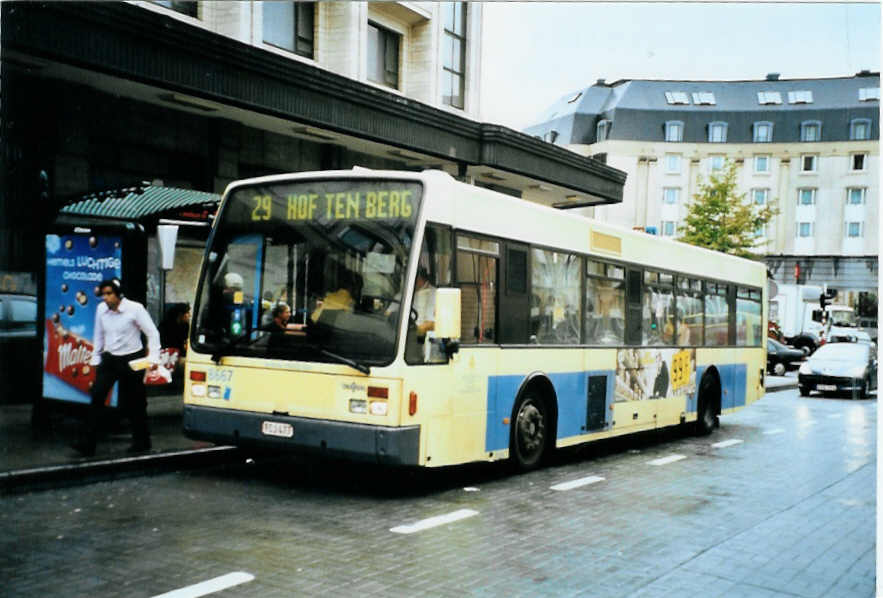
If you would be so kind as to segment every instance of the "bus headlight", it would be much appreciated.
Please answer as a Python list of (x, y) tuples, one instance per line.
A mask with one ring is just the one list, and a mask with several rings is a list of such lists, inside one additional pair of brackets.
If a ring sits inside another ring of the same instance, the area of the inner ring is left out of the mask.
[(388, 409), (388, 405), (387, 401), (371, 401), (369, 406), (370, 408), (370, 414), (378, 416), (383, 416), (387, 415)]
[(368, 405), (366, 399), (361, 399), (351, 398), (349, 401), (349, 410), (351, 413), (362, 414), (366, 414)]

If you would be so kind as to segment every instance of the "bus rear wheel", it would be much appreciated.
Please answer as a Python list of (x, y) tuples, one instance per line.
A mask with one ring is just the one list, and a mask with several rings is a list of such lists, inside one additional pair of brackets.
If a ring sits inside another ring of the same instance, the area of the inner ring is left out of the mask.
[(536, 468), (540, 463), (545, 453), (547, 441), (548, 417), (546, 406), (543, 400), (531, 391), (521, 397), (517, 403), (514, 412), (515, 416), (512, 424), (510, 442), (510, 456), (516, 469), (520, 471), (527, 471)]
[(695, 432), (697, 436), (704, 436), (709, 435), (718, 424), (718, 411), (717, 406), (720, 400), (720, 389), (715, 377), (711, 375), (704, 375), (701, 381), (698, 396), (699, 406), (698, 404), (699, 411), (695, 427)]

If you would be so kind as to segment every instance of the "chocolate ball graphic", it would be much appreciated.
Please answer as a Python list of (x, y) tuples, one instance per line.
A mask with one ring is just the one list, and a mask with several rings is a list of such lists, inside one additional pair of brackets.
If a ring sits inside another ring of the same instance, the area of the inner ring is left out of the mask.
[(86, 293), (82, 291), (78, 291), (76, 294), (76, 298), (77, 302), (84, 306), (87, 304), (88, 300)]
[(69, 315), (73, 315), (75, 311), (74, 307), (73, 305), (69, 305), (67, 308), (67, 314)]
[(70, 250), (73, 248), (73, 244), (72, 240), (69, 239), (65, 241), (64, 245), (65, 249)]
[(98, 245), (96, 237), (93, 236), (89, 238), (89, 246), (92, 248), (94, 248)]
[(101, 295), (100, 287), (99, 286), (95, 286), (93, 290), (94, 294), (96, 297), (100, 297)]
[(69, 286), (65, 283), (64, 282), (61, 286), (61, 290), (64, 294), (65, 293), (69, 290)]
[(51, 320), (55, 323), (57, 324), (60, 320), (60, 317), (58, 313), (56, 313), (52, 315)]

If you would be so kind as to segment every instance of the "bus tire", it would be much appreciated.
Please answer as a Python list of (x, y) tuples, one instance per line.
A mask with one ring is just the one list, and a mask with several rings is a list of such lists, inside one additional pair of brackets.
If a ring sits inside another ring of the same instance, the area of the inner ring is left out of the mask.
[(698, 395), (698, 407), (697, 420), (695, 426), (695, 434), (698, 436), (708, 436), (719, 423), (720, 401), (721, 395), (720, 386), (716, 376), (706, 373), (701, 379)]
[(549, 411), (545, 401), (535, 390), (527, 390), (520, 397), (516, 403), (510, 431), (510, 458), (516, 470), (522, 472), (533, 470), (542, 462), (548, 442), (548, 435), (551, 429)]

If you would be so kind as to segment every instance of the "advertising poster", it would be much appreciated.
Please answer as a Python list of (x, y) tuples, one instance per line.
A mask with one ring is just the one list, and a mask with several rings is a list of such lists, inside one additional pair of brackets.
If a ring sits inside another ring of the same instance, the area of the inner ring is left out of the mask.
[(615, 391), (615, 401), (631, 401), (680, 397), (687, 398), (696, 392), (696, 349), (659, 348), (631, 348), (619, 350)]
[[(95, 312), (101, 299), (97, 286), (102, 280), (121, 276), (121, 241), (120, 237), (86, 234), (48, 234), (46, 238), (46, 287), (45, 298), (43, 396), (48, 398), (89, 404), (90, 400), (90, 389), (95, 379), (95, 368), (89, 365), (92, 354)], [(117, 406), (117, 386), (109, 394), (106, 405)]]

